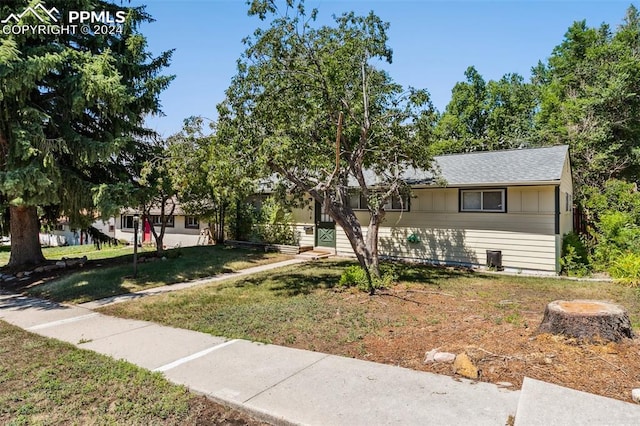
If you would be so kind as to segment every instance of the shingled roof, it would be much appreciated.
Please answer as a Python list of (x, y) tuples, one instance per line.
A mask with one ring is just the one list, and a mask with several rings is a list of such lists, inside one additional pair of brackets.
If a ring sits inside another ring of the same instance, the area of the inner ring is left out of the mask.
[(449, 185), (512, 184), (520, 184), (530, 182), (536, 182), (559, 181), (568, 152), (568, 145), (549, 147), (485, 152), (440, 156), (434, 158), (442, 176)]
[[(435, 176), (432, 171), (413, 169), (406, 170), (402, 179), (409, 185), (436, 185), (440, 183), (450, 186), (509, 185), (519, 185), (560, 181), (565, 161), (568, 154), (568, 145), (550, 147), (455, 154), (434, 157), (433, 165), (436, 172)], [(367, 183), (373, 186), (380, 184), (383, 179), (369, 170), (364, 173)], [(350, 185), (357, 186), (357, 182), (350, 177)]]

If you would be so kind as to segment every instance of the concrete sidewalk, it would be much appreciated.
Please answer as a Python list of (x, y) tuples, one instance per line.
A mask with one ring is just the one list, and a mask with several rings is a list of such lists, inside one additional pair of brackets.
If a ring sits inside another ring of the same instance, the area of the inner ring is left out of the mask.
[(399, 424), (403, 425), (454, 424), (504, 425), (516, 409), (520, 392), (504, 390), (488, 383), (477, 383), (386, 365), (308, 351), (238, 340), (228, 340), (197, 332), (162, 326), (148, 322), (109, 317), (82, 307), (63, 305), (17, 295), (0, 295), (0, 319), (40, 335), (58, 339), (162, 373), (172, 382), (186, 385), (190, 389), (274, 423), (283, 424), (354, 425)]
[(488, 383), (474, 382), (386, 365), (320, 353), (240, 340), (229, 340), (197, 332), (163, 326), (148, 322), (104, 316), (85, 307), (58, 304), (14, 294), (0, 293), (0, 319), (38, 334), (57, 339), (162, 373), (172, 382), (182, 384), (213, 399), (277, 424), (343, 425), (505, 425), (515, 421), (515, 425), (640, 425), (640, 406), (584, 393), (525, 378), (522, 391), (509, 391)]

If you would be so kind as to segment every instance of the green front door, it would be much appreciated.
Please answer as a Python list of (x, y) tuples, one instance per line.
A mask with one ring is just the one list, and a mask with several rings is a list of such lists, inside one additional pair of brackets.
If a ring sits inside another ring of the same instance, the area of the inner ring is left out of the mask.
[(323, 247), (335, 248), (336, 244), (336, 228), (335, 223), (330, 216), (322, 211), (320, 204), (316, 202), (315, 207), (316, 240), (316, 246)]

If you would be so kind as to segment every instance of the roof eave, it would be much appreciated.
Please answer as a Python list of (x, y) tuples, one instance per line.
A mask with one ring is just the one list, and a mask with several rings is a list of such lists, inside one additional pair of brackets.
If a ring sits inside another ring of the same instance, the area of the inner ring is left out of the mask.
[(422, 184), (418, 185), (411, 185), (411, 187), (415, 189), (426, 188), (473, 188), (496, 187), (526, 186), (556, 186), (560, 184), (560, 179), (555, 180), (539, 181), (500, 182), (493, 182), (471, 183), (451, 183), (443, 186), (441, 185), (426, 185)]

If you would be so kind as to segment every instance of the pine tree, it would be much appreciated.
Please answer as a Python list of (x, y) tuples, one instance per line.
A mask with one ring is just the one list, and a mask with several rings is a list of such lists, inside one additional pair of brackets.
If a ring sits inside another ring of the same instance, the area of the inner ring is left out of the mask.
[[(11, 254), (9, 267), (40, 263), (44, 261), (38, 240), (39, 226), (39, 210), (54, 209), (77, 223), (83, 215), (91, 214), (94, 209), (94, 191), (99, 185), (114, 184), (126, 178), (125, 160), (134, 155), (136, 141), (152, 133), (142, 126), (146, 114), (159, 113), (159, 93), (168, 86), (173, 77), (161, 75), (162, 70), (168, 66), (172, 51), (167, 51), (154, 58), (147, 50), (146, 38), (139, 32), (140, 24), (153, 21), (143, 7), (121, 7), (105, 1), (71, 0), (50, 0), (45, 5), (53, 11), (51, 16), (44, 16), (45, 25), (67, 25), (68, 11), (105, 11), (114, 16), (117, 11), (126, 12), (126, 21), (112, 34), (83, 34), (79, 31), (60, 34), (40, 34), (27, 31), (21, 33), (1, 32), (0, 39), (0, 200), (10, 208)], [(26, 0), (13, 0), (0, 5), (0, 17), (18, 16), (33, 3)], [(42, 24), (33, 14), (25, 13), (17, 24)]]

